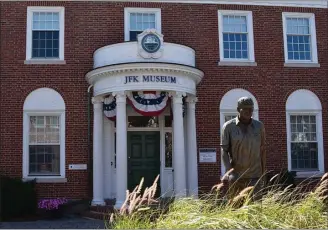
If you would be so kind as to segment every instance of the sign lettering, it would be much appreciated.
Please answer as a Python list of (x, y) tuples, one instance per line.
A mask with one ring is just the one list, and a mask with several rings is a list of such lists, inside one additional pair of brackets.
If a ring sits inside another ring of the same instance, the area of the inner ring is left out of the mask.
[(199, 150), (199, 162), (202, 163), (216, 163), (216, 149), (214, 148), (202, 148), (200, 149)]
[(145, 75), (141, 76), (125, 76), (125, 79), (124, 84), (132, 83), (147, 82), (151, 83), (152, 82), (158, 82), (167, 83), (176, 84), (177, 82), (176, 77), (170, 76), (156, 76), (148, 75)]

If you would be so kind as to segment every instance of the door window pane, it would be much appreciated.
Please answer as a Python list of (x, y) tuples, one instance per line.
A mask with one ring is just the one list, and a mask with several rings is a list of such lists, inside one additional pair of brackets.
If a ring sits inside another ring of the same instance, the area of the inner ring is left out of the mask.
[(154, 128), (159, 127), (158, 121), (158, 117), (156, 116), (129, 116), (128, 119), (128, 127), (152, 127)]

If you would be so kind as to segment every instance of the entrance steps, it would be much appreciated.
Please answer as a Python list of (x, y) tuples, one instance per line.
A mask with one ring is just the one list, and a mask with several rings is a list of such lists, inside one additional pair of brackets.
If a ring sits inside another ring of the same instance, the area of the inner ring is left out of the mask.
[(115, 201), (113, 200), (105, 200), (106, 204), (105, 206), (90, 206), (88, 210), (83, 213), (82, 216), (83, 218), (92, 219), (105, 220), (109, 220), (111, 215), (114, 211), (114, 207)]
[[(110, 218), (111, 215), (114, 211), (115, 200), (105, 200), (106, 204), (105, 206), (90, 206), (89, 209), (82, 214), (82, 217), (89, 219), (93, 219), (104, 220), (106, 221), (111, 219)], [(161, 198), (159, 204), (154, 204), (149, 206), (152, 207), (158, 207), (164, 210), (168, 208), (168, 205), (174, 200), (171, 198)]]

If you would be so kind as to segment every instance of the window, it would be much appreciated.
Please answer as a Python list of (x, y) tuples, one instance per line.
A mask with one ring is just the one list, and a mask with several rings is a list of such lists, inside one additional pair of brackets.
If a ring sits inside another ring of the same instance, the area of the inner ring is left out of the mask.
[(253, 26), (252, 16), (252, 12), (244, 11), (219, 11), (219, 32), (220, 62), (224, 61), (253, 62), (255, 61), (254, 52)]
[[(224, 124), (226, 122), (234, 118), (238, 115), (237, 108), (237, 103), (238, 99), (242, 97), (247, 96), (251, 97), (253, 99), (254, 105), (253, 118), (258, 120), (259, 119), (258, 112), (259, 111), (258, 104), (256, 99), (251, 93), (246, 90), (237, 88), (238, 89), (233, 89), (227, 92), (222, 98), (220, 104), (220, 131), (221, 131)], [(223, 162), (221, 162), (221, 176), (223, 176), (226, 172)]]
[(226, 122), (233, 119), (237, 117), (238, 113), (236, 113), (232, 115), (226, 114), (224, 114), (224, 122)]
[(301, 177), (308, 176), (314, 176), (317, 174), (324, 172), (324, 157), (323, 148), (322, 125), (322, 110), (320, 101), (315, 94), (310, 91), (301, 89), (294, 92), (288, 97), (286, 105), (287, 130), (288, 164), (288, 169), (291, 171), (296, 171), (297, 175)]
[(29, 131), (29, 175), (60, 175), (60, 123), (59, 116), (30, 116)]
[(27, 18), (27, 39), (26, 60), (64, 60), (64, 8), (60, 7), (28, 7)]
[(149, 29), (156, 29), (160, 34), (161, 32), (161, 9), (145, 8), (125, 8), (125, 41), (137, 41), (137, 35), (143, 32), (144, 30)]
[(314, 14), (300, 13), (283, 13), (284, 42), (285, 56), (285, 63), (318, 63), (317, 54), (316, 38), (315, 19)]
[(318, 170), (318, 149), (316, 121), (316, 115), (290, 115), (291, 142), (291, 169), (294, 171), (305, 171)]
[(37, 178), (37, 181), (48, 182), (65, 182), (65, 105), (62, 96), (52, 89), (46, 88), (40, 88), (30, 93), (26, 99), (24, 105), (23, 130), (23, 179), (32, 179)]

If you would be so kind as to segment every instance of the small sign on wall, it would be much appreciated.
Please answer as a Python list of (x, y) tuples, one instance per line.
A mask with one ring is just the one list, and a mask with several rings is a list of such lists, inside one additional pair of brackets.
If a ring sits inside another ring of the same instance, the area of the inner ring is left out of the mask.
[(69, 170), (86, 170), (87, 168), (87, 164), (70, 164), (69, 166)]
[(202, 163), (216, 163), (216, 149), (214, 148), (202, 148), (200, 149), (199, 150), (199, 162)]

